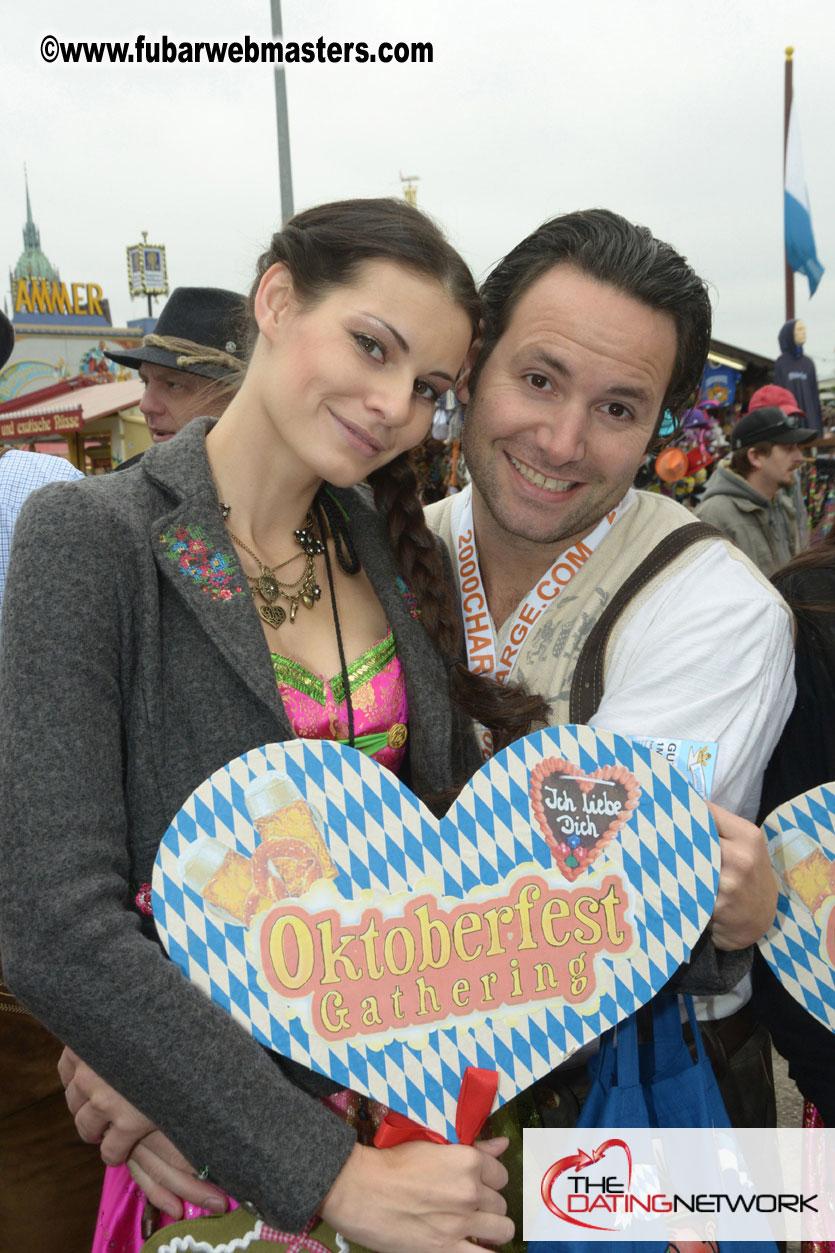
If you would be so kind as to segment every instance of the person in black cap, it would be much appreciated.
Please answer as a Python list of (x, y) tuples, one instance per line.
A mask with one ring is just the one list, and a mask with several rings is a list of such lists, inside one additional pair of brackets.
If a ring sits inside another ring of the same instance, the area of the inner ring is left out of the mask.
[(711, 479), (696, 512), (701, 520), (715, 526), (731, 539), (768, 578), (802, 548), (794, 507), (780, 489), (793, 487), (797, 467), (804, 460), (800, 446), (815, 438), (815, 431), (802, 425), (803, 418), (773, 405), (749, 411), (732, 431), (730, 459), (720, 464)]
[[(245, 299), (236, 293), (218, 288), (179, 287), (173, 291), (158, 320), (154, 333), (147, 335), (139, 349), (105, 353), (110, 360), (137, 369), (146, 389), (139, 404), (154, 443), (161, 443), (170, 439), (189, 422), (199, 416), (220, 417), (237, 388), (244, 371)], [(119, 469), (134, 463), (139, 458), (130, 458)]]

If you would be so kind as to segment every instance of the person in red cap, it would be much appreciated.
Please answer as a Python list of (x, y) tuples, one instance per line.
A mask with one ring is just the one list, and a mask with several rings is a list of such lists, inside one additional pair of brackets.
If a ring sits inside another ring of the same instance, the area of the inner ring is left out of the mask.
[(700, 519), (714, 526), (731, 539), (768, 578), (799, 551), (802, 546), (795, 508), (780, 488), (794, 488), (796, 469), (804, 459), (800, 446), (814, 438), (815, 431), (802, 425), (804, 415), (799, 415), (791, 394), (780, 388), (764, 388), (760, 391), (778, 391), (791, 398), (792, 413), (777, 405), (753, 408), (738, 422), (731, 435), (731, 456), (714, 472), (696, 512)]
[[(751, 397), (748, 408), (749, 412), (766, 407), (778, 407), (788, 416), (798, 416), (805, 419), (807, 415), (798, 405), (796, 398), (791, 391), (784, 387), (772, 383), (764, 386), (755, 391)], [(811, 423), (805, 425), (812, 427)]]

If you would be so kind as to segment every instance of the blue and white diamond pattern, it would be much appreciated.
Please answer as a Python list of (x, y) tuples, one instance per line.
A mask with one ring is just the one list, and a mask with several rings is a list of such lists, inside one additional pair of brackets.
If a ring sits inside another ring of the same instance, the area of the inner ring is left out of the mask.
[[(155, 865), (153, 902), (157, 927), (168, 950), (186, 974), (266, 1045), (390, 1106), (454, 1140), (455, 1108), (466, 1065), (499, 1070), (499, 1103), (507, 1102), (579, 1048), (653, 997), (686, 958), (709, 920), (718, 884), (719, 842), (706, 805), (663, 757), (623, 737), (579, 726), (547, 729), (517, 742), (482, 767), (444, 818), (438, 822), (396, 778), (362, 753), (328, 742), (298, 740), (251, 751), (214, 774), (188, 799), (166, 834)], [(285, 772), (324, 821), (329, 852), (338, 872), (334, 885), (346, 900), (365, 889), (392, 896), (433, 880), (447, 897), (460, 897), (475, 886), (496, 884), (522, 863), (553, 869), (550, 851), (533, 816), (528, 791), (531, 771), (545, 758), (559, 755), (590, 772), (615, 763), (630, 769), (642, 789), (639, 806), (590, 869), (589, 883), (612, 871), (629, 882), (637, 944), (627, 959), (600, 954), (594, 961), (600, 995), (576, 1009), (559, 998), (494, 1015), (478, 1025), (434, 1028), (406, 1041), (359, 1037), (330, 1046), (307, 1026), (299, 1007), (267, 992), (246, 948), (244, 928), (214, 918), (201, 897), (183, 882), (179, 861), (186, 848), (203, 835), (215, 838), (248, 857), (259, 842), (243, 797), (248, 784), (271, 769)]]
[[(822, 938), (819, 913), (813, 916), (800, 900), (790, 895), (784, 883), (778, 899), (777, 913), (773, 926), (759, 942), (759, 947), (772, 970), (790, 994), (829, 1029), (835, 1031), (835, 970), (821, 952)], [(782, 842), (786, 832), (800, 831), (811, 841), (819, 845), (830, 862), (835, 862), (835, 784), (826, 784), (783, 804), (767, 818), (764, 827), (774, 858), (774, 845)]]

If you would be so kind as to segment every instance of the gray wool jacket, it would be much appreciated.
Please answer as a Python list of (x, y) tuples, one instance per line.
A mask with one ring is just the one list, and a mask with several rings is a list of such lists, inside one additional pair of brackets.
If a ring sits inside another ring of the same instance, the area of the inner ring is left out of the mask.
[[(26, 502), (17, 524), (4, 606), (0, 698), (0, 946), (7, 983), (44, 1024), (161, 1127), (187, 1156), (241, 1201), (252, 1201), (272, 1223), (297, 1232), (316, 1210), (353, 1147), (355, 1133), (315, 1099), (333, 1086), (304, 1068), (276, 1060), (180, 974), (133, 905), (138, 887), (150, 881), (159, 841), (178, 808), (208, 775), (247, 749), (291, 738), (261, 625), (222, 521), (204, 446), (210, 419), (193, 421), (174, 440), (150, 449), (137, 467), (122, 474), (45, 487)], [(462, 782), (480, 765), (470, 728), (450, 711), (444, 662), (408, 605), (378, 517), (364, 488), (336, 492), (346, 509), (360, 558), (392, 626), (407, 688), (410, 728), (406, 781), (424, 799)], [(187, 570), (180, 563), (182, 537), (197, 541), (198, 554)], [(216, 559), (209, 569), (200, 547)]]

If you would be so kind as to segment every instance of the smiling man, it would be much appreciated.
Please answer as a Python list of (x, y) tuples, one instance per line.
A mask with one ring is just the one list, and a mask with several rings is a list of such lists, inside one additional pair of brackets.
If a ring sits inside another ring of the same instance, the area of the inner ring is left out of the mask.
[[(706, 286), (673, 248), (613, 213), (596, 210), (566, 215), (543, 225), (502, 260), (483, 285), (484, 327), (457, 390), (467, 406), (462, 443), (473, 486), (427, 509), (430, 523), (448, 544), (457, 571), (470, 668), (519, 681), (547, 697), (553, 723), (585, 722), (627, 735), (715, 741), (718, 747), (713, 799), (742, 815), (755, 816), (763, 771), (794, 699), (789, 610), (755, 568), (727, 541), (668, 498), (634, 490), (632, 484), (667, 410), (680, 415), (699, 382), (709, 344), (711, 316)], [(737, 1126), (773, 1123), (768, 1037), (747, 1016), (751, 943), (770, 925), (777, 897), (764, 843), (754, 828), (741, 824), (722, 841), (722, 875), (712, 923), (678, 982), (701, 999), (699, 1014), (731, 1116)], [(577, 1108), (584, 1080), (580, 1068), (545, 1083), (543, 1108)]]

